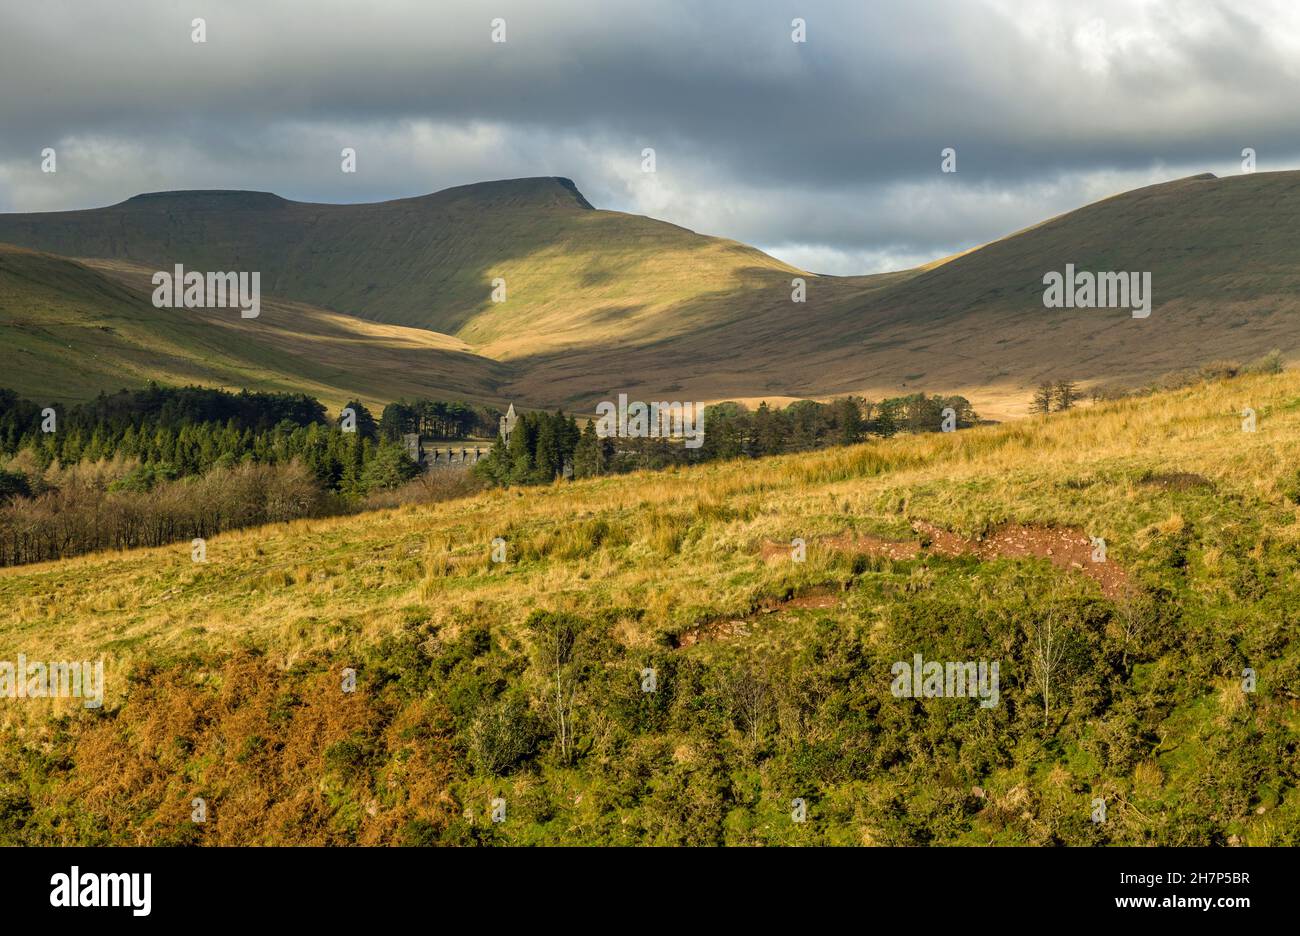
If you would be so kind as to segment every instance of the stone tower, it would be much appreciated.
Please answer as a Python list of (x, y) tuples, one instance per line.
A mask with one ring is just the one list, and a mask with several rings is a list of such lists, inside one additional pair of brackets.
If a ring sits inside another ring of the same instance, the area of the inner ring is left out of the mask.
[(424, 460), (424, 454), (419, 433), (408, 433), (403, 436), (403, 440), (407, 455), (414, 463), (423, 465)]
[(513, 404), (511, 402), (505, 416), (501, 417), (500, 422), (500, 433), (505, 445), (509, 446), (511, 435), (517, 421), (517, 418)]

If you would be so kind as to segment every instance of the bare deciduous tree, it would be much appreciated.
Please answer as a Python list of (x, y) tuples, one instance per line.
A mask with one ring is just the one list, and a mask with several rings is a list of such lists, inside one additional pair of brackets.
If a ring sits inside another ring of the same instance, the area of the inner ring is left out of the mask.
[(539, 662), (548, 683), (544, 704), (552, 719), (561, 763), (568, 764), (573, 753), (574, 714), (580, 671), (579, 649), (581, 623), (571, 616), (561, 613), (538, 615), (532, 622)]
[(774, 703), (772, 691), (764, 675), (748, 665), (738, 665), (723, 676), (723, 688), (727, 703), (737, 723), (752, 745), (756, 745), (761, 736), (763, 727), (771, 716)]
[(1123, 667), (1127, 673), (1130, 647), (1140, 641), (1146, 632), (1150, 619), (1150, 608), (1136, 589), (1128, 588), (1116, 606), (1116, 610), (1113, 620), (1121, 639)]
[(1034, 681), (1043, 698), (1044, 716), (1044, 730), (1048, 725), (1052, 690), (1065, 656), (1066, 637), (1064, 624), (1059, 613), (1055, 595), (1053, 595), (1047, 613), (1037, 621), (1031, 641), (1031, 665)]

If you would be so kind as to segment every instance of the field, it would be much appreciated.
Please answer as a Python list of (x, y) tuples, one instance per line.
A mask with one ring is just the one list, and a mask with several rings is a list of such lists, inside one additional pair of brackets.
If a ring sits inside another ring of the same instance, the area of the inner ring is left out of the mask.
[[(1295, 567), (1300, 542), (1300, 372), (1225, 381), (948, 435), (910, 436), (802, 455), (484, 493), (465, 500), (214, 536), (200, 565), (187, 544), (0, 571), (0, 643), (35, 660), (105, 659), (107, 692), (101, 711), (69, 701), (1, 700), (0, 842), (99, 843), (1300, 844), (1300, 664)], [(925, 659), (1000, 661), (1000, 702), (892, 695), (892, 663)], [(1106, 572), (1091, 566), (1091, 537), (1106, 541)], [(204, 824), (190, 821), (195, 797), (210, 811)], [(1258, 431), (1243, 432), (1243, 408), (1255, 410)], [(807, 542), (807, 561), (793, 562), (793, 539)], [(505, 562), (492, 561), (493, 538), (505, 539)], [(793, 800), (804, 800), (807, 821), (792, 821)]]

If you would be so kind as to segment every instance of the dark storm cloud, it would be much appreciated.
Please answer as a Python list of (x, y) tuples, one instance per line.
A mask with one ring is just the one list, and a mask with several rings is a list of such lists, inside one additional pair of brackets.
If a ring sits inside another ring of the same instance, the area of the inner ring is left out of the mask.
[[(1261, 168), (1279, 168), (1300, 151), (1300, 96), (1295, 95), (1300, 29), (1291, 4), (1101, 2), (1088, 5), (1011, 0), (653, 3), (158, 3), (8, 5), (0, 14), (0, 208), (30, 210), (110, 203), (145, 189), (221, 186), (273, 190), (290, 197), (335, 201), (397, 197), (487, 178), (545, 174), (571, 175), (598, 206), (634, 210), (829, 264), (832, 272), (922, 258), (983, 241), (1115, 190), (1198, 170), (1232, 171), (1244, 145), (1259, 151)], [(62, 162), (56, 179), (38, 172), (39, 151), (56, 145)], [(359, 151), (357, 176), (338, 172), (338, 150), (350, 144)], [(959, 173), (941, 176), (939, 151), (957, 148)], [(652, 178), (640, 173), (640, 151), (655, 147), (659, 170)], [(193, 16), (207, 18), (207, 44), (189, 41)], [(506, 19), (507, 43), (490, 43), (490, 19)], [(807, 20), (807, 43), (790, 41), (794, 17)]]

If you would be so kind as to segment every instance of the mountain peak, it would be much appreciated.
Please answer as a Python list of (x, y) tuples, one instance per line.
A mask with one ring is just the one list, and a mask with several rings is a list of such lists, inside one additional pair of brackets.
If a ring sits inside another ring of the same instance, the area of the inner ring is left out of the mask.
[[(446, 189), (426, 195), (395, 200), (407, 203), (455, 204), (469, 202), (480, 208), (529, 208), (594, 210), (594, 206), (585, 198), (570, 178), (545, 176), (479, 182)], [(138, 194), (115, 206), (120, 209), (140, 210), (225, 211), (274, 210), (300, 204), (269, 192), (238, 190), (177, 190)]]
[(115, 207), (152, 210), (163, 208), (176, 208), (222, 210), (281, 208), (291, 203), (274, 193), (239, 190), (179, 190), (139, 194), (128, 199)]
[(446, 189), (423, 197), (448, 202), (470, 200), (489, 207), (577, 208), (583, 210), (594, 210), (594, 206), (585, 198), (571, 179), (563, 177), (545, 176), (479, 182)]

